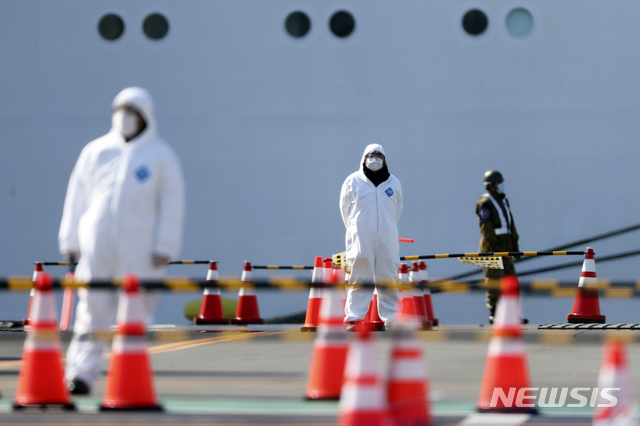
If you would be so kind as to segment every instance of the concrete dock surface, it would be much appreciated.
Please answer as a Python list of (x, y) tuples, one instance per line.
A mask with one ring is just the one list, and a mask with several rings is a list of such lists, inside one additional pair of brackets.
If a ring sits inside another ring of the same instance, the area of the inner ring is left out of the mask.
[[(7, 424), (80, 424), (85, 423), (150, 425), (155, 424), (246, 425), (306, 424), (328, 425), (337, 423), (337, 401), (308, 401), (304, 398), (315, 333), (300, 333), (298, 326), (194, 327), (155, 326), (149, 334), (148, 351), (152, 361), (157, 395), (166, 411), (162, 413), (99, 413), (97, 409), (104, 391), (109, 356), (105, 356), (103, 375), (96, 383), (91, 396), (73, 397), (79, 412), (41, 411), (37, 409), (14, 413), (10, 407), (15, 394), (25, 332), (0, 332), (0, 422)], [(437, 424), (489, 424), (516, 425), (591, 424), (592, 408), (541, 408), (538, 416), (477, 414), (475, 410), (483, 375), (490, 332), (489, 327), (471, 326), (442, 326), (430, 331), (419, 331), (416, 336), (422, 345), (431, 388), (432, 410)], [(532, 387), (571, 387), (596, 388), (604, 340), (612, 336), (628, 340), (629, 361), (634, 389), (640, 389), (640, 352), (638, 331), (568, 330), (540, 330), (533, 324), (525, 327), (525, 339)], [(377, 332), (376, 339), (380, 374), (384, 376), (388, 364), (390, 341), (386, 332)], [(62, 337), (65, 350), (72, 335), (65, 333)]]

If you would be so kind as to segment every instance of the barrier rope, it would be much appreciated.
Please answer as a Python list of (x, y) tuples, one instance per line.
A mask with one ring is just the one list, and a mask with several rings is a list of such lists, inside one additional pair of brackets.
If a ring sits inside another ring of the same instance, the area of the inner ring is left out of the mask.
[[(640, 224), (622, 228), (602, 234), (568, 243), (545, 250), (546, 251), (554, 251), (565, 250), (572, 247), (580, 246), (610, 238), (640, 229)], [(480, 269), (471, 271), (455, 275), (448, 279), (457, 280), (476, 275), (482, 272)], [(521, 263), (532, 259), (535, 257), (523, 257), (515, 260), (515, 263)]]
[[(267, 290), (301, 291), (310, 287), (321, 288), (326, 286), (320, 283), (313, 283), (309, 280), (305, 280), (286, 277), (275, 277), (268, 279), (256, 279), (250, 282), (242, 281), (238, 278), (221, 278), (217, 281), (195, 280), (177, 277), (160, 280), (142, 280), (140, 284), (144, 289), (180, 292), (197, 291), (207, 288), (219, 288), (225, 290), (238, 290), (243, 287)], [(461, 282), (446, 280), (433, 280), (429, 285), (422, 283), (399, 283), (394, 280), (384, 282), (378, 282), (377, 285), (401, 290), (407, 290), (415, 288), (425, 289), (429, 288), (433, 294), (442, 293), (459, 292), (484, 291), (488, 288), (499, 288), (500, 280), (491, 280), (488, 284), (483, 280), (472, 282)], [(543, 295), (554, 297), (574, 297), (578, 289), (575, 281), (535, 280), (528, 283), (520, 283), (521, 293)], [(622, 298), (640, 297), (640, 281), (620, 281), (597, 280), (587, 283), (584, 287), (597, 289), (603, 297)], [(64, 279), (53, 279), (53, 289), (71, 288), (116, 289), (121, 286), (121, 280), (95, 280), (87, 282), (68, 281)], [(27, 291), (34, 287), (31, 277), (10, 277), (0, 279), (0, 290), (21, 291)], [(374, 288), (376, 284), (368, 282), (355, 285), (364, 288)], [(334, 284), (333, 287), (346, 287), (346, 284)]]
[(577, 255), (585, 255), (585, 251), (541, 251), (539, 252), (500, 252), (478, 253), (441, 254), (414, 256), (404, 256), (399, 259), (403, 261), (431, 259), (451, 258), (472, 257), (505, 257), (528, 256), (554, 256)]
[(259, 266), (254, 265), (253, 264), (252, 269), (257, 270), (263, 269), (276, 270), (276, 269), (281, 270), (311, 270), (315, 268), (312, 266), (304, 266), (300, 265), (286, 266), (273, 265)]

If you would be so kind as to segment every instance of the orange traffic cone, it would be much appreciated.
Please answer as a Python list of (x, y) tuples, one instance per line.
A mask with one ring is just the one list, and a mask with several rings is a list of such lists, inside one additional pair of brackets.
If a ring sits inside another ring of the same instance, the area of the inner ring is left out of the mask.
[[(398, 307), (396, 311), (396, 318), (400, 316), (409, 318), (413, 318), (413, 320), (419, 322), (417, 314), (415, 299), (415, 292), (412, 288), (411, 290), (400, 290), (399, 293)], [(399, 283), (409, 283), (408, 274), (408, 269), (406, 264), (402, 263), (399, 272)]]
[(22, 364), (19, 375), (16, 394), (13, 405), (13, 409), (21, 409), (31, 406), (41, 407), (51, 405), (59, 406), (67, 410), (75, 410), (75, 406), (71, 400), (65, 384), (62, 362), (62, 348), (56, 318), (55, 302), (52, 287), (52, 279), (50, 274), (41, 272), (36, 279), (36, 290), (33, 298), (32, 315), (24, 346), (22, 357)]
[(493, 336), (489, 345), (488, 354), (478, 404), (478, 411), (485, 412), (520, 413), (537, 414), (537, 409), (534, 403), (530, 403), (528, 398), (519, 407), (515, 397), (521, 389), (530, 387), (530, 382), (524, 343), (522, 339), (522, 327), (519, 315), (519, 284), (516, 276), (508, 275), (503, 278), (501, 289), (501, 295), (498, 303), (492, 331)]
[(415, 326), (400, 319), (393, 324), (391, 332), (392, 340), (392, 346), (387, 388), (387, 399), (389, 406), (389, 414), (394, 426), (424, 426), (433, 424), (430, 412), (428, 380), (424, 365), (422, 346), (415, 340), (414, 331)]
[(567, 321), (570, 323), (604, 323), (606, 318), (600, 314), (599, 296), (597, 288), (590, 288), (589, 285), (597, 281), (594, 256), (595, 254), (593, 248), (588, 247), (586, 252), (579, 283), (578, 291), (575, 299), (572, 313), (567, 315)]
[(364, 320), (364, 324), (367, 330), (375, 330), (380, 331), (384, 330), (385, 326), (384, 321), (380, 318), (378, 310), (378, 301), (377, 288), (374, 288), (373, 296), (367, 313)]
[[(28, 325), (30, 320), (31, 314), (31, 307), (34, 295), (35, 295), (35, 285), (30, 291), (28, 308), (27, 317), (22, 321), (23, 325)], [(36, 262), (32, 279), (33, 282), (36, 283), (38, 277), (43, 271), (43, 265)]]
[(126, 275), (123, 281), (123, 291), (120, 295), (116, 321), (116, 335), (113, 342), (104, 395), (100, 409), (102, 411), (112, 410), (119, 411), (162, 411), (163, 409), (156, 400), (153, 379), (153, 374), (146, 349), (146, 331), (144, 307), (140, 292), (138, 278), (133, 275)]
[(435, 316), (432, 301), (432, 297), (431, 292), (429, 288), (429, 283), (427, 266), (425, 261), (420, 261), (419, 266), (421, 275), (421, 279), (426, 288), (423, 290), (426, 312), (427, 317), (433, 326), (439, 325), (439, 320)]
[[(304, 325), (300, 330), (305, 332), (312, 331), (316, 331), (319, 319), (319, 314), (322, 298), (322, 286), (324, 282), (324, 276), (323, 261), (322, 257), (315, 257), (314, 267), (312, 275), (312, 284), (309, 295), (308, 304)], [(316, 287), (314, 284), (321, 284)]]
[(342, 303), (342, 283), (336, 284), (334, 275), (332, 270), (325, 278), (325, 282), (328, 286), (323, 290), (323, 299), (320, 311), (320, 320), (318, 328), (318, 334), (314, 343), (312, 358), (307, 387), (305, 394), (306, 399), (315, 400), (339, 399), (348, 349), (348, 334), (344, 326), (344, 309)]
[[(623, 426), (636, 424), (633, 418), (635, 407), (633, 392), (627, 362), (626, 345), (620, 341), (610, 341), (605, 344), (604, 351), (598, 382), (598, 389), (600, 390), (594, 410), (594, 426)], [(607, 398), (602, 397), (604, 392), (608, 394)], [(615, 397), (616, 402), (612, 403)]]
[[(255, 291), (252, 287), (242, 287), (239, 292), (238, 304), (236, 311), (236, 316), (232, 321), (233, 324), (263, 324), (264, 320), (260, 316), (257, 297)], [(251, 282), (253, 280), (251, 263), (247, 261), (244, 262), (244, 268), (241, 277), (241, 281)]]
[[(198, 325), (205, 324), (229, 324), (229, 320), (224, 318), (222, 305), (222, 301), (220, 289), (218, 287), (212, 288), (207, 287), (204, 291), (201, 307), (199, 312), (199, 316), (193, 319), (194, 323)], [(210, 262), (209, 268), (207, 273), (206, 282), (217, 282), (219, 277), (218, 278), (217, 262)]]
[(387, 424), (387, 412), (382, 381), (378, 375), (376, 353), (371, 333), (365, 330), (360, 330), (357, 338), (350, 346), (340, 400), (338, 408), (338, 426), (373, 426), (378, 425), (382, 426)]
[[(432, 325), (427, 316), (426, 310), (426, 306), (423, 292), (421, 288), (417, 288), (413, 290), (414, 294), (414, 298), (416, 313), (418, 320), (423, 328), (430, 329)], [(412, 265), (411, 270), (409, 273), (409, 279), (411, 283), (418, 284), (422, 283), (420, 268), (418, 262), (413, 262)]]

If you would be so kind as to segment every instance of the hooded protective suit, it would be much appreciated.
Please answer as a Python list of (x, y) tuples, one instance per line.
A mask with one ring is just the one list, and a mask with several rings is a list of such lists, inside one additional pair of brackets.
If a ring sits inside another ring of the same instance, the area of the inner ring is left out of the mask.
[[(377, 144), (372, 144), (366, 147), (360, 162), (359, 170), (348, 177), (343, 184), (340, 197), (340, 206), (343, 221), (346, 227), (346, 260), (351, 267), (352, 272), (349, 280), (350, 284), (361, 282), (370, 282), (376, 279), (397, 279), (400, 262), (397, 225), (403, 209), (403, 197), (400, 181), (392, 174), (377, 186), (367, 177), (364, 171), (366, 156), (376, 150), (385, 155), (383, 148)], [(350, 287), (348, 291), (345, 322), (354, 321), (363, 319), (367, 312), (372, 295), (372, 289), (367, 289)], [(380, 317), (386, 322), (394, 316), (398, 291), (378, 288), (378, 308)], [(386, 167), (378, 173), (387, 171)]]
[[(108, 279), (134, 273), (143, 279), (158, 278), (164, 274), (164, 267), (154, 267), (152, 260), (153, 253), (173, 258), (178, 255), (181, 243), (184, 208), (184, 182), (178, 158), (169, 145), (158, 136), (151, 97), (146, 90), (133, 87), (122, 90), (113, 101), (113, 109), (126, 104), (138, 110), (146, 122), (146, 129), (128, 143), (113, 126), (109, 133), (89, 143), (82, 151), (70, 177), (59, 234), (59, 244), (61, 253), (80, 252), (80, 257), (75, 275), (77, 280)], [(79, 301), (74, 329), (75, 335), (69, 349), (66, 375), (69, 380), (79, 378), (91, 385), (101, 366), (104, 343), (93, 341), (90, 334), (93, 330), (112, 326), (117, 302), (115, 292), (79, 289)], [(150, 315), (157, 295), (146, 296), (145, 307)]]

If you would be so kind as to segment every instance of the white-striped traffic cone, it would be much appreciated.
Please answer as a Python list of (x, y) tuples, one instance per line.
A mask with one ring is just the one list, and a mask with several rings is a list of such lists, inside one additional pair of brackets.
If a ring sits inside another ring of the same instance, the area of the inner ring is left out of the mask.
[(604, 315), (601, 315), (600, 310), (598, 288), (589, 287), (597, 281), (594, 255), (594, 249), (588, 247), (586, 252), (578, 287), (578, 291), (575, 299), (572, 313), (567, 315), (567, 321), (570, 323), (604, 323), (606, 319)]
[[(315, 257), (314, 267), (312, 275), (312, 283), (310, 290), (304, 326), (301, 327), (301, 331), (316, 331), (319, 321), (319, 315), (322, 298), (322, 286), (324, 283), (324, 270), (322, 257)], [(318, 288), (313, 284), (319, 284)]]
[(382, 380), (379, 377), (377, 369), (377, 356), (371, 332), (361, 330), (350, 346), (342, 391), (338, 408), (338, 426), (383, 426), (387, 424), (387, 411)]
[[(593, 415), (593, 425), (598, 426), (626, 426), (637, 425), (634, 419), (635, 403), (630, 374), (627, 363), (627, 357), (626, 344), (621, 341), (608, 341), (605, 345), (598, 381), (599, 392)], [(608, 393), (608, 398), (603, 397), (604, 392)], [(615, 397), (615, 403), (612, 402)]]
[[(236, 311), (236, 316), (232, 321), (233, 324), (263, 324), (264, 320), (260, 316), (257, 297), (252, 286), (247, 287), (242, 287), (239, 292), (238, 304)], [(245, 260), (243, 271), (241, 277), (241, 281), (250, 282), (253, 280), (251, 263)]]
[(415, 339), (413, 325), (400, 320), (393, 323), (391, 332), (392, 346), (387, 388), (387, 399), (393, 426), (424, 426), (432, 424), (432, 417), (430, 412), (429, 393), (429, 385), (423, 356), (422, 345)]
[(314, 400), (333, 399), (339, 399), (348, 349), (348, 334), (344, 326), (344, 308), (341, 301), (342, 284), (336, 285), (335, 277), (331, 269), (329, 274), (325, 275), (326, 286), (323, 292), (323, 299), (320, 312), (320, 320), (317, 337), (314, 343), (307, 388), (305, 394), (306, 399)]
[(57, 322), (55, 303), (52, 286), (53, 281), (50, 274), (41, 272), (36, 279), (36, 289), (33, 299), (31, 320), (24, 345), (22, 357), (22, 364), (20, 369), (16, 394), (13, 405), (13, 409), (22, 409), (28, 407), (42, 407), (50, 405), (60, 406), (67, 410), (75, 410), (75, 406), (70, 398), (68, 389), (65, 384), (62, 362), (62, 347)]
[[(432, 326), (431, 322), (427, 318), (425, 301), (423, 291), (419, 288), (414, 288), (414, 299), (416, 312), (416, 316), (418, 320), (423, 328), (428, 329)], [(421, 273), (420, 268), (418, 262), (412, 262), (411, 269), (409, 273), (409, 281), (417, 285), (422, 284)]]
[(508, 275), (503, 278), (501, 288), (501, 295), (498, 302), (492, 332), (492, 337), (489, 347), (478, 404), (478, 411), (483, 412), (518, 413), (537, 414), (537, 409), (534, 404), (528, 401), (522, 406), (518, 406), (516, 400), (512, 400), (509, 407), (502, 398), (493, 398), (494, 393), (499, 390), (508, 396), (514, 388), (516, 395), (523, 388), (531, 388), (524, 343), (522, 339), (522, 326), (519, 314), (519, 285), (517, 277), (513, 275)]
[(427, 265), (425, 261), (420, 261), (419, 265), (421, 276), (422, 281), (425, 287), (423, 292), (427, 317), (434, 327), (435, 326), (439, 325), (439, 320), (435, 316), (432, 301), (432, 297), (431, 292), (429, 286), (429, 281), (428, 274)]
[[(224, 318), (221, 294), (219, 287), (212, 288), (208, 287), (204, 289), (201, 307), (199, 312), (199, 316), (193, 319), (194, 323), (199, 325), (204, 324), (229, 324), (229, 320)], [(216, 283), (219, 277), (216, 262), (210, 262), (209, 268), (207, 274), (206, 281)]]

